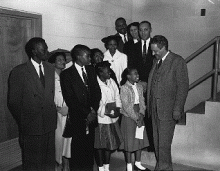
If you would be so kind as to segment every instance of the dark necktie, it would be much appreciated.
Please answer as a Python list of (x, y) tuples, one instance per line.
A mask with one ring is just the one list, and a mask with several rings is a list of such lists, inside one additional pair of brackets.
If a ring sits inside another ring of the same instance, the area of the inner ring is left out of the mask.
[(143, 61), (145, 64), (147, 55), (146, 48), (146, 40), (144, 42), (143, 49), (142, 58), (143, 56)]
[(82, 70), (82, 74), (84, 81), (84, 83), (87, 89), (88, 89), (88, 78), (86, 73), (85, 72), (83, 67), (81, 68)]
[(39, 70), (40, 80), (43, 86), (44, 88), (45, 86), (45, 81), (44, 76), (42, 70), (41, 65), (39, 65)]
[(160, 59), (158, 65), (158, 69), (160, 67), (162, 63), (162, 59)]
[(124, 36), (124, 43), (128, 42), (127, 41), (125, 33)]

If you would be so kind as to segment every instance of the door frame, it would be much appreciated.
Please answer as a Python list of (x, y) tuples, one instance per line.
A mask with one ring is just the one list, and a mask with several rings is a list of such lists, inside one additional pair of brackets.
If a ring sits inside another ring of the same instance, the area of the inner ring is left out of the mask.
[(31, 24), (33, 28), (30, 30), (34, 30), (34, 32), (30, 33), (33, 35), (30, 37), (42, 37), (42, 15), (38, 14), (33, 14), (28, 12), (24, 12), (18, 11), (14, 9), (4, 9), (0, 7), (0, 15), (3, 16), (8, 16), (18, 18), (26, 18), (30, 19), (32, 23)]

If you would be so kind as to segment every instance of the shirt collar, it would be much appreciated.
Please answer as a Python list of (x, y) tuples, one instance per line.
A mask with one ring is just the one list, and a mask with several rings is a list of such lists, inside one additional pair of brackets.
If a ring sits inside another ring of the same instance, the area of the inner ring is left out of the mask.
[(123, 39), (125, 34), (126, 38), (127, 38), (127, 33), (123, 34), (119, 33), (119, 34)]
[(39, 65), (43, 66), (42, 62), (42, 60), (40, 64), (36, 62), (36, 61), (31, 58), (31, 61), (35, 68), (39, 68)]
[(85, 66), (82, 66), (82, 67), (75, 62), (75, 65), (76, 69), (81, 71), (82, 69), (80, 68), (83, 68), (85, 72)]
[[(150, 40), (150, 36), (146, 41), (146, 44), (149, 44)], [(142, 44), (144, 44), (144, 41), (146, 40), (141, 39)]]
[[(164, 55), (165, 56), (161, 58), (163, 63), (164, 59), (165, 60), (169, 53), (169, 51)], [(158, 60), (157, 62), (158, 64), (160, 60)]]

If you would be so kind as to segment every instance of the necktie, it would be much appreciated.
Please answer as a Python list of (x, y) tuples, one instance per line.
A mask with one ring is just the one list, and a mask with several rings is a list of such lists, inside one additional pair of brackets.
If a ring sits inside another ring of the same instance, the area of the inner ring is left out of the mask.
[(124, 43), (128, 42), (127, 41), (125, 33), (124, 36)]
[(144, 64), (146, 61), (146, 55), (147, 57), (146, 48), (146, 40), (144, 41), (143, 50), (143, 54), (142, 55)]
[(45, 81), (44, 76), (42, 70), (41, 65), (39, 65), (39, 70), (40, 80), (43, 86), (45, 87)]
[(158, 65), (158, 69), (160, 67), (162, 63), (162, 59), (160, 59)]
[(81, 68), (82, 70), (82, 74), (84, 81), (84, 83), (88, 90), (88, 78), (86, 73), (85, 72), (83, 67)]

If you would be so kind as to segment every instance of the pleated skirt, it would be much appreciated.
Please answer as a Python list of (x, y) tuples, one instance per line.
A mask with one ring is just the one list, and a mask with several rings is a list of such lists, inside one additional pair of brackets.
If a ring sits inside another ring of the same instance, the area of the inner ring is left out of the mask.
[(135, 138), (136, 129), (137, 125), (135, 121), (130, 118), (123, 115), (122, 117), (121, 124), (121, 130), (122, 136), (124, 141), (121, 144), (119, 149), (122, 150), (129, 152), (132, 152), (143, 149), (144, 148), (149, 146), (149, 143), (146, 131), (146, 128), (144, 128), (143, 137), (143, 139), (139, 139)]
[(96, 126), (95, 133), (95, 137), (94, 148), (99, 149), (100, 149), (115, 150), (118, 148), (123, 141), (122, 135), (121, 132), (118, 121), (116, 123), (108, 124), (99, 124), (97, 128)]

